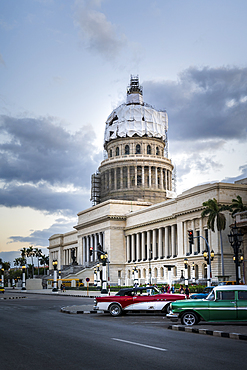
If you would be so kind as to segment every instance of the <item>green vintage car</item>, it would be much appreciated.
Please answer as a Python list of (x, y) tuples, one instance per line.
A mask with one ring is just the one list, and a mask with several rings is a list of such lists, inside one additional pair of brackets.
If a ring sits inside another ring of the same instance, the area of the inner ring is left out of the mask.
[(191, 326), (198, 323), (202, 320), (211, 322), (216, 321), (247, 321), (247, 285), (230, 285), (228, 286), (218, 286), (214, 288), (208, 296), (204, 299), (176, 301), (171, 304), (171, 312), (165, 316), (173, 321), (177, 321), (180, 317), (182, 324)]

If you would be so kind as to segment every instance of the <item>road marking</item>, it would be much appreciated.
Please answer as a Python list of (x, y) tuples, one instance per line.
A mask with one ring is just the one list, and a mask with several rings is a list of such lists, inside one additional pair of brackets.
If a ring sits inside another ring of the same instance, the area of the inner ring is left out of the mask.
[(116, 338), (110, 338), (113, 340), (122, 342), (135, 345), (144, 347), (152, 349), (154, 349), (162, 351), (167, 351), (167, 349), (151, 346), (139, 343), (129, 341)]

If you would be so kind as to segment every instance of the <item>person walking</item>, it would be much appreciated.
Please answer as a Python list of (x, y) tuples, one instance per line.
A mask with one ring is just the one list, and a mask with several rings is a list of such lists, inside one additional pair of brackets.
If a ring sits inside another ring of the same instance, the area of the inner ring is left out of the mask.
[(185, 290), (186, 298), (189, 299), (189, 297), (190, 291), (188, 286), (186, 286)]

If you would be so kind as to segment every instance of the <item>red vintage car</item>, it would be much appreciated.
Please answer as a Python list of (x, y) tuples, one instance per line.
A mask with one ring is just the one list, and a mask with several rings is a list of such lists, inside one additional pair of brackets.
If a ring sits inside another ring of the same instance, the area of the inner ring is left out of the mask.
[(103, 311), (108, 312), (113, 316), (119, 316), (125, 312), (160, 312), (169, 313), (170, 303), (177, 300), (182, 300), (187, 297), (183, 294), (179, 294), (161, 293), (157, 287), (151, 286), (146, 287), (128, 288), (122, 289), (114, 296), (110, 296), (96, 297), (94, 309)]

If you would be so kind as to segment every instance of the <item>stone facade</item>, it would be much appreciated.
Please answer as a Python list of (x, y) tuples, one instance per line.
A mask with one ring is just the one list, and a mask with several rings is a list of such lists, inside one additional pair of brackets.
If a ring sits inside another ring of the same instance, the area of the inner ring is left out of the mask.
[[(233, 198), (240, 194), (245, 204), (247, 203), (247, 185), (222, 183), (215, 183), (195, 187), (183, 193), (176, 198), (152, 205), (142, 202), (134, 202), (119, 200), (108, 200), (78, 214), (78, 223), (75, 227), (75, 231), (61, 235), (55, 235), (50, 238), (50, 249), (51, 263), (54, 256), (58, 261), (58, 269), (69, 263), (70, 249), (76, 247), (77, 262), (82, 268), (75, 277), (82, 278), (90, 277), (93, 282), (93, 267), (97, 262), (97, 256), (95, 252), (90, 256), (90, 247), (96, 250), (99, 242), (107, 253), (110, 261), (109, 267), (111, 284), (133, 284), (133, 278), (132, 269), (136, 266), (140, 283), (147, 283), (149, 279), (149, 268), (151, 268), (152, 283), (166, 283), (168, 279), (168, 270), (164, 265), (172, 265), (172, 281), (179, 281), (184, 274), (184, 258), (188, 258), (188, 267), (189, 277), (191, 277), (192, 266), (194, 262), (196, 279), (206, 279), (206, 265), (202, 253), (206, 247), (203, 239), (197, 238), (191, 249), (188, 243), (188, 230), (192, 229), (195, 237), (201, 235), (207, 239), (211, 250), (214, 250), (215, 256), (212, 265), (212, 274), (213, 280), (217, 281), (217, 277), (222, 274), (221, 267), (220, 241), (218, 233), (207, 229), (207, 218), (201, 219), (202, 203), (211, 198), (216, 198), (218, 202), (230, 205)], [(235, 274), (232, 249), (228, 241), (229, 226), (233, 221), (230, 214), (226, 211), (227, 226), (223, 234), (223, 239), (225, 274), (234, 279)]]

